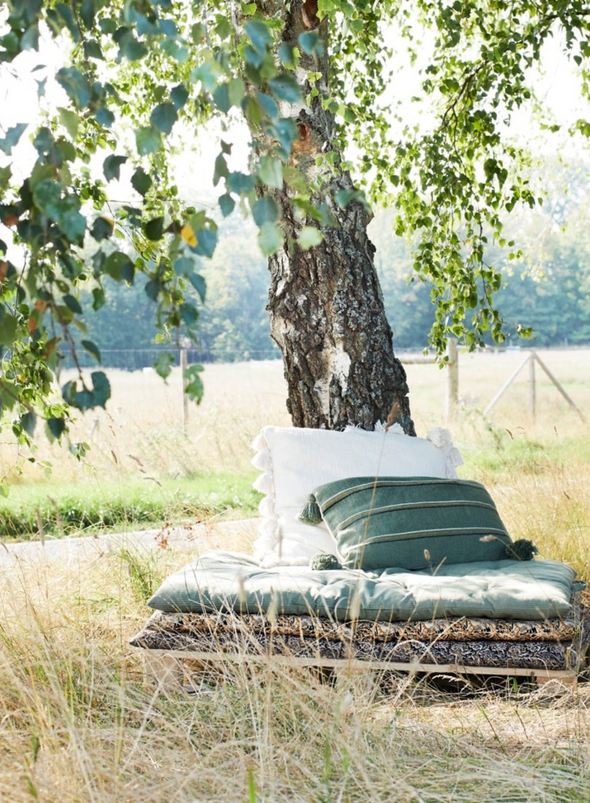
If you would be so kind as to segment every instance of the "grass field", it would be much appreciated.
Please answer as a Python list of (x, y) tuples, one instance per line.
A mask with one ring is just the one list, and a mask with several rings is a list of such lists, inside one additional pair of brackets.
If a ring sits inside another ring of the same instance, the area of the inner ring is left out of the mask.
[[(470, 694), (451, 694), (408, 678), (345, 678), (335, 687), (322, 685), (308, 674), (281, 671), (239, 672), (199, 698), (155, 696), (141, 685), (141, 657), (126, 644), (147, 618), (146, 598), (166, 574), (196, 557), (198, 543), (191, 550), (115, 551), (66, 563), (1, 562), (0, 675), (0, 801), (84, 802), (309, 801), (324, 803), (377, 801), (586, 803), (590, 798), (590, 683), (568, 691), (554, 683), (538, 689), (472, 690)], [(95, 510), (112, 494), (128, 508), (151, 501), (153, 514), (191, 519), (251, 514), (256, 497), (249, 497), (251, 441), (262, 423), (288, 424), (280, 365), (272, 363), (206, 367), (204, 405), (191, 409), (187, 436), (182, 433), (179, 377), (164, 387), (153, 374), (113, 374), (114, 398), (109, 413), (91, 414), (77, 422), (75, 436), (93, 446), (83, 463), (42, 441), (34, 463), (16, 473), (17, 449), (6, 440), (0, 447), (1, 468), (11, 481), (10, 510), (41, 511), (68, 497)], [(544, 556), (571, 562), (583, 576), (590, 577), (590, 430), (538, 371), (536, 421), (530, 415), (526, 371), (486, 420), (481, 411), (526, 355), (509, 352), (460, 358), (460, 392), (463, 402), (452, 427), (465, 460), (461, 475), (480, 479), (489, 487), (514, 537), (532, 537)], [(409, 365), (412, 409), (420, 435), (444, 420), (445, 373), (430, 365)], [(540, 353), (582, 412), (590, 410), (590, 350)], [(227, 538), (226, 549), (248, 549), (248, 541)], [(52, 462), (52, 476), (44, 475), (44, 461)], [(90, 523), (92, 534), (103, 525)]]

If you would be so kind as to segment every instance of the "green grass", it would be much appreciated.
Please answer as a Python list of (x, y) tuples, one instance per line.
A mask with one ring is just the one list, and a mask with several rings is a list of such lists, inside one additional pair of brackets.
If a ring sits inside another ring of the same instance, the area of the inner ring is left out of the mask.
[(131, 529), (165, 523), (195, 523), (215, 518), (247, 518), (255, 515), (260, 497), (251, 487), (257, 472), (230, 473), (220, 472), (197, 475), (180, 479), (107, 481), (79, 483), (40, 483), (12, 486), (9, 497), (0, 503), (0, 537), (11, 540), (50, 535), (92, 534), (101, 531), (126, 528)]
[(487, 448), (483, 450), (479, 444), (474, 447), (467, 445), (461, 448), (464, 459), (490, 478), (502, 482), (510, 479), (517, 473), (524, 473), (532, 475), (553, 474), (559, 466), (578, 464), (587, 471), (590, 464), (590, 440), (580, 436), (562, 437), (551, 431), (531, 437), (521, 431), (489, 427), (489, 434)]

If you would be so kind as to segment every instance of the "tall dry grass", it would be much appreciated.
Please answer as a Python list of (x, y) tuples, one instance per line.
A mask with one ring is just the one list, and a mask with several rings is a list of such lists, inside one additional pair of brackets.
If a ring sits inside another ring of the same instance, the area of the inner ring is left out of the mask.
[(590, 797), (590, 689), (584, 685), (575, 692), (554, 686), (528, 692), (475, 690), (470, 696), (457, 696), (438, 691), (421, 680), (401, 677), (343, 676), (335, 686), (323, 684), (309, 672), (238, 668), (194, 698), (181, 692), (161, 696), (142, 686), (140, 654), (127, 646), (128, 639), (146, 619), (145, 595), (161, 576), (190, 555), (163, 552), (130, 555), (115, 552), (71, 565), (28, 563), (1, 567), (3, 589), (0, 636), (0, 800), (75, 802), (244, 801), (441, 801), (457, 803), (464, 801), (587, 801)]
[[(146, 597), (164, 575), (194, 558), (197, 551), (110, 552), (69, 563), (0, 562), (0, 801), (179, 801), (278, 801), (386, 801), (587, 803), (590, 798), (590, 690), (585, 683), (572, 692), (552, 683), (542, 689), (490, 691), (474, 688), (469, 695), (450, 695), (418, 679), (362, 676), (341, 679), (335, 686), (322, 684), (309, 673), (278, 670), (236, 671), (196, 698), (178, 694), (158, 695), (142, 686), (141, 655), (127, 644), (147, 619)], [(466, 460), (462, 476), (474, 476), (489, 485), (514, 536), (531, 537), (545, 556), (572, 562), (583, 576), (590, 577), (589, 430), (548, 385), (538, 385), (536, 422), (528, 412), (525, 376), (486, 420), (480, 412), (524, 355), (462, 357), (460, 386), (464, 402), (452, 429)], [(94, 445), (81, 465), (49, 444), (41, 444), (38, 457), (53, 461), (53, 473), (74, 483), (99, 481), (107, 474), (123, 484), (131, 478), (194, 475), (204, 468), (245, 469), (250, 457), (249, 443), (262, 423), (287, 424), (280, 365), (208, 366), (205, 404), (191, 411), (188, 438), (182, 432), (178, 377), (163, 387), (151, 374), (113, 376), (114, 396), (110, 412), (81, 418), (75, 436)], [(443, 420), (444, 373), (432, 366), (408, 366), (414, 413), (420, 433)], [(590, 362), (587, 351), (542, 355), (580, 408), (590, 408)], [(12, 444), (1, 449), (3, 471), (17, 459)], [(217, 537), (219, 548), (247, 549), (247, 543)], [(32, 463), (19, 481), (41, 480)]]

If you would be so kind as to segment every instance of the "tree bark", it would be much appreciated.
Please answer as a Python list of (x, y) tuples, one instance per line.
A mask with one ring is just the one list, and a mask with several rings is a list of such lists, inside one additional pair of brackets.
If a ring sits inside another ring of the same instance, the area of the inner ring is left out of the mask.
[[(282, 352), (288, 389), (288, 409), (295, 426), (342, 430), (349, 424), (372, 430), (377, 422), (400, 423), (407, 434), (415, 434), (409, 403), (405, 369), (393, 353), (392, 332), (386, 318), (381, 290), (374, 264), (374, 247), (366, 234), (371, 212), (361, 203), (355, 200), (342, 209), (334, 200), (338, 190), (354, 190), (349, 174), (339, 170), (321, 177), (315, 164), (318, 155), (333, 151), (333, 116), (322, 107), (321, 98), (327, 94), (328, 72), (327, 19), (320, 21), (317, 16), (317, 0), (294, 0), (286, 10), (283, 40), (295, 46), (300, 33), (317, 29), (324, 44), (320, 57), (301, 54), (299, 76), (305, 98), (312, 88), (305, 82), (308, 69), (322, 74), (316, 85), (320, 91), (307, 107), (281, 111), (295, 117), (300, 137), (294, 149), (293, 161), (307, 180), (324, 179), (321, 194), (312, 195), (311, 202), (318, 208), (324, 204), (332, 219), (332, 225), (320, 225), (309, 219), (302, 219), (293, 203), (292, 192), (285, 186), (273, 196), (281, 208), (284, 246), (269, 259), (271, 282), (268, 307), (272, 336)], [(316, 225), (324, 237), (320, 245), (305, 251), (293, 244), (302, 225)]]

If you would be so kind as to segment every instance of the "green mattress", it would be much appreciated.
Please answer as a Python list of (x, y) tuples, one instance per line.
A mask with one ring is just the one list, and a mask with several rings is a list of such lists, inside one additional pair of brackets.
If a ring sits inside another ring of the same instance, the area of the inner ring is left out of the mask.
[(546, 560), (520, 562), (507, 560), (474, 562), (439, 567), (435, 572), (391, 568), (378, 572), (347, 569), (333, 571), (314, 571), (306, 567), (285, 566), (264, 570), (251, 556), (227, 552), (212, 552), (169, 576), (148, 602), (150, 607), (164, 612), (209, 613), (221, 611), (274, 615), (313, 615), (343, 622), (357, 619), (379, 621), (415, 621), (458, 616), (509, 619), (540, 620), (566, 616), (570, 611), (572, 594), (576, 587), (574, 570), (562, 563)]

